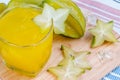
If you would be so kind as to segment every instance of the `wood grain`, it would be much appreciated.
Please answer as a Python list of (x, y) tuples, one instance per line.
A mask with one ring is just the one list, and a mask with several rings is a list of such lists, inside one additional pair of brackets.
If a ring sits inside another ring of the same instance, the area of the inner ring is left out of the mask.
[[(85, 36), (79, 39), (72, 39), (60, 36), (61, 35), (54, 35), (54, 39), (53, 44), (52, 53), (50, 58), (48, 62), (44, 68), (40, 73), (39, 75), (34, 78), (30, 78), (23, 75), (17, 73), (9, 69), (2, 63), (1, 58), (0, 61), (0, 80), (56, 80), (56, 77), (55, 76), (51, 74), (46, 71), (49, 67), (54, 66), (55, 66), (61, 61), (63, 57), (62, 58), (62, 54), (60, 50), (61, 45), (64, 45), (70, 47), (74, 50), (77, 51), (84, 50), (88, 50), (92, 52), (92, 54), (90, 54), (87, 58), (90, 63), (92, 67), (92, 70), (88, 71), (86, 71), (86, 73), (80, 76), (78, 80), (101, 80), (99, 79), (103, 77), (103, 76), (109, 72), (114, 68), (119, 65), (120, 65), (120, 50), (119, 52), (120, 48), (120, 42), (117, 42), (113, 44), (107, 43), (106, 43), (103, 45), (97, 48), (90, 48), (90, 45), (92, 37), (88, 31), (87, 30)], [(107, 50), (111, 52), (110, 57), (111, 55), (111, 59), (105, 59), (101, 62), (99, 58), (97, 53), (100, 51), (104, 51), (102, 50)], [(88, 25), (87, 28), (89, 28), (92, 26)], [(119, 38), (119, 36), (117, 33), (116, 36), (117, 37)]]

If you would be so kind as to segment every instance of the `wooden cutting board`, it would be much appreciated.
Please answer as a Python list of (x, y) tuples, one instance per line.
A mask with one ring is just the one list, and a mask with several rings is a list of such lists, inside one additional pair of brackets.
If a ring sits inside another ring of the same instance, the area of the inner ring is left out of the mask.
[[(64, 45), (70, 47), (74, 50), (77, 51), (84, 50), (88, 50), (92, 52), (92, 54), (90, 54), (87, 58), (92, 67), (92, 70), (88, 71), (86, 71), (86, 73), (80, 76), (78, 80), (100, 80), (103, 76), (109, 72), (117, 66), (120, 65), (120, 42), (117, 42), (113, 44), (107, 43), (106, 43), (103, 45), (97, 48), (90, 48), (90, 45), (92, 37), (88, 31), (86, 31), (86, 33), (83, 38), (77, 39), (72, 39), (60, 36), (61, 35), (54, 35), (54, 38), (52, 52), (51, 56), (48, 62), (44, 68), (40, 73), (39, 75), (34, 78), (30, 78), (23, 75), (17, 73), (9, 69), (2, 63), (1, 58), (0, 61), (0, 80), (56, 80), (56, 77), (55, 76), (51, 74), (46, 71), (49, 67), (54, 66), (55, 66), (61, 61), (63, 57), (62, 58), (62, 54), (60, 50), (61, 45)], [(111, 53), (109, 56), (111, 58), (105, 58), (103, 59), (104, 60), (100, 59), (100, 55), (98, 53), (102, 51), (107, 51)], [(116, 34), (116, 36), (119, 40), (120, 36), (120, 35)], [(91, 28), (93, 26), (87, 25), (87, 28)]]

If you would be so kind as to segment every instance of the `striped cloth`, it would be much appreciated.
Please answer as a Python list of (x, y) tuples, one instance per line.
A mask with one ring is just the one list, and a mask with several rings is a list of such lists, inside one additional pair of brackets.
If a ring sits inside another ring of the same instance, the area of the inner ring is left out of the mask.
[(73, 0), (76, 4), (77, 2), (77, 5), (81, 8), (87, 9), (93, 13), (95, 17), (96, 15), (97, 17), (98, 18), (104, 21), (109, 21), (113, 20), (114, 22), (114, 27), (115, 25), (114, 30), (119, 33), (120, 33), (120, 0)]
[(104, 77), (100, 80), (120, 80), (120, 66), (119, 66), (116, 68)]

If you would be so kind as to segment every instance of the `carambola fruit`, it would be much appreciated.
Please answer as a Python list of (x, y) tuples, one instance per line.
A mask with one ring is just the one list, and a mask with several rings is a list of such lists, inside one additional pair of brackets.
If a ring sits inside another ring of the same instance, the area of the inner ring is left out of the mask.
[(60, 34), (62, 34), (62, 35), (73, 38), (79, 38), (83, 36), (85, 31), (86, 22), (84, 17), (81, 11), (77, 5), (71, 0), (45, 0), (45, 3), (47, 3), (52, 6), (56, 9), (62, 8), (66, 8), (70, 10), (70, 13), (65, 23), (65, 32)]
[(114, 35), (113, 32), (113, 21), (108, 22), (106, 23), (100, 20), (97, 20), (97, 22), (96, 27), (95, 27), (91, 29), (89, 29), (89, 32), (93, 35), (93, 39), (92, 42), (91, 47), (97, 47), (103, 44), (105, 41), (112, 42), (112, 43), (117, 41), (117, 40)]
[(77, 78), (87, 70), (90, 70), (91, 68), (89, 64), (85, 58), (86, 56), (87, 55), (91, 53), (87, 51), (76, 52), (71, 49), (70, 48), (65, 46), (61, 46), (61, 48), (63, 52), (64, 59), (55, 67), (52, 67), (48, 69), (48, 71), (54, 74), (57, 78), (57, 80), (77, 80)]

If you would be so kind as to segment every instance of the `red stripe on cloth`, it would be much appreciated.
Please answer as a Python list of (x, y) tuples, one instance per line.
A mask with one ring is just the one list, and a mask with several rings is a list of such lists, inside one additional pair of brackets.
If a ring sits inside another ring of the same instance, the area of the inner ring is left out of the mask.
[(85, 8), (89, 10), (97, 13), (109, 18), (117, 21), (120, 21), (120, 18), (115, 17), (107, 14), (96, 9), (92, 8), (80, 3), (76, 2), (77, 5), (81, 7)]
[(120, 10), (118, 10), (106, 5), (95, 1), (93, 0), (80, 0), (78, 1), (83, 2), (89, 5), (90, 5), (94, 6), (103, 10), (111, 13), (116, 15), (120, 16)]

